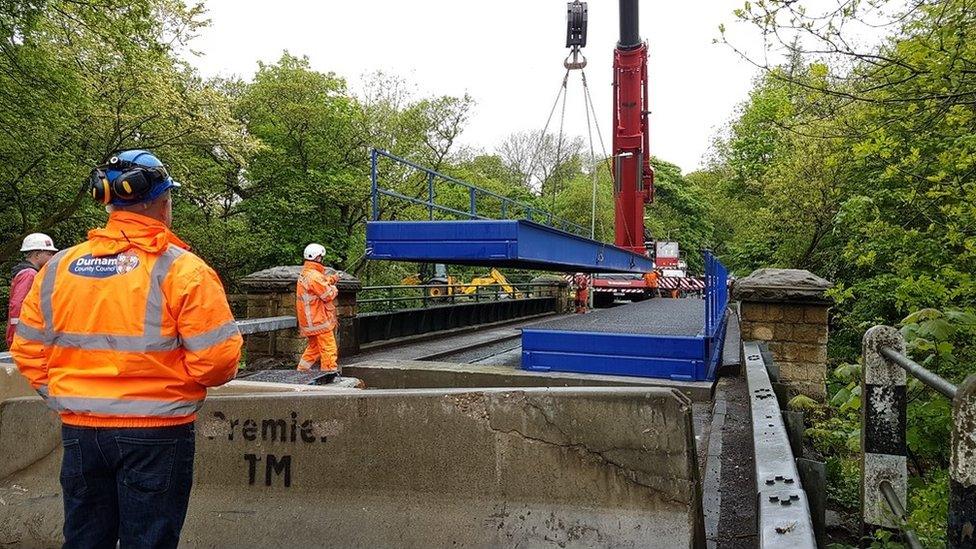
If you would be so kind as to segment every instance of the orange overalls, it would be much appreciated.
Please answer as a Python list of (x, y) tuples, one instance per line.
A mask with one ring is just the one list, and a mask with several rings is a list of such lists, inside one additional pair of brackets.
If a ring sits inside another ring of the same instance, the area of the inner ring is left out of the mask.
[(338, 275), (332, 270), (319, 263), (306, 260), (296, 286), (296, 306), (298, 322), (301, 333), (308, 338), (308, 345), (299, 362), (297, 370), (309, 371), (315, 363), (321, 360), (321, 370), (325, 372), (337, 371), (338, 350), (333, 332), (337, 324), (336, 299), (338, 291), (335, 285), (339, 279)]
[(655, 296), (659, 295), (658, 287), (658, 283), (659, 275), (657, 271), (653, 271), (649, 273), (645, 273), (643, 277), (645, 282), (646, 287), (653, 291), (649, 293), (651, 293)]
[(588, 302), (588, 276), (582, 273), (578, 273), (574, 278), (574, 282), (576, 286), (576, 292), (575, 301), (576, 313), (581, 314), (586, 313)]

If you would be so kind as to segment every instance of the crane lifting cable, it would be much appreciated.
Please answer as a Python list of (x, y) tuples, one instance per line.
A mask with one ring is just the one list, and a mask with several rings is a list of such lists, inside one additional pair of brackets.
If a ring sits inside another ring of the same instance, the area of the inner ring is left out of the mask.
[[(592, 134), (595, 127), (603, 158), (608, 159), (596, 112), (588, 86), (585, 71), (587, 61), (581, 50), (586, 46), (588, 15), (587, 3), (578, 0), (567, 3), (567, 24), (566, 47), (571, 50), (563, 63), (565, 70), (538, 143), (531, 158), (526, 176), (531, 179), (539, 160), (543, 148), (547, 140), (546, 136), (556, 110), (561, 105), (558, 136), (556, 142), (556, 161), (560, 161), (563, 147), (567, 99), (570, 73), (575, 70), (580, 71), (583, 90), (584, 107), (590, 153), (590, 162), (593, 167), (591, 218), (591, 237), (595, 237), (596, 192), (597, 182), (595, 149)], [(552, 189), (552, 207), (555, 208), (556, 189)], [(613, 178), (613, 172), (608, 160), (607, 167), (609, 175)]]

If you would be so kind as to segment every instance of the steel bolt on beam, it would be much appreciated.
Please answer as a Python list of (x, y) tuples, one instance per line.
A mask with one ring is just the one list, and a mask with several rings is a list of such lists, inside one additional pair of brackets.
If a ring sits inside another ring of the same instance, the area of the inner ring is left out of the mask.
[(904, 355), (906, 343), (899, 331), (892, 327), (876, 326), (866, 332), (863, 339), (863, 362), (861, 440), (862, 444), (861, 479), (862, 506), (861, 511), (861, 531), (866, 535), (878, 528), (898, 529), (901, 521), (890, 510), (880, 489), (881, 483), (887, 481), (900, 501), (906, 501), (907, 492), (906, 397), (906, 372), (882, 354), (882, 349), (890, 348)]
[(950, 494), (947, 536), (949, 548), (976, 547), (976, 373), (968, 377), (959, 387), (953, 403), (953, 423), (950, 476)]

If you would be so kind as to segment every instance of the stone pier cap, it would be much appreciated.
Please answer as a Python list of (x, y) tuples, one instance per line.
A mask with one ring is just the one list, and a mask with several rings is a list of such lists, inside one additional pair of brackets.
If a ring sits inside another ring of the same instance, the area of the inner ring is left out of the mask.
[(796, 269), (785, 269), (763, 268), (755, 271), (748, 276), (735, 282), (732, 291), (733, 300), (740, 301), (770, 302), (779, 303), (786, 302), (820, 304), (832, 304), (832, 302), (824, 293), (834, 285), (832, 283), (806, 270)]
[[(659, 388), (617, 387), (611, 388), (441, 389), (348, 391), (327, 393), (235, 395), (208, 399), (199, 414), (194, 488), (182, 541), (185, 546), (284, 547), (512, 547), (696, 547), (704, 545), (700, 493), (690, 401), (675, 390)], [(5, 505), (0, 521), (4, 541), (31, 546), (58, 545), (62, 515), (58, 474), (61, 454), (56, 420), (36, 397), (0, 402), (0, 463), (30, 447), (31, 461), (7, 472), (0, 485)]]

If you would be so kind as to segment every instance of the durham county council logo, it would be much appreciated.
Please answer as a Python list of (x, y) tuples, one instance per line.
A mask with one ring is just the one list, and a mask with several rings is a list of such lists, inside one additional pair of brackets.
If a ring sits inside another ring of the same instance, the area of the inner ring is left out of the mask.
[(90, 253), (73, 261), (68, 268), (69, 272), (76, 275), (95, 278), (104, 278), (119, 274), (123, 274), (133, 271), (139, 264), (139, 259), (137, 255), (130, 253), (124, 252), (115, 256), (93, 257)]

